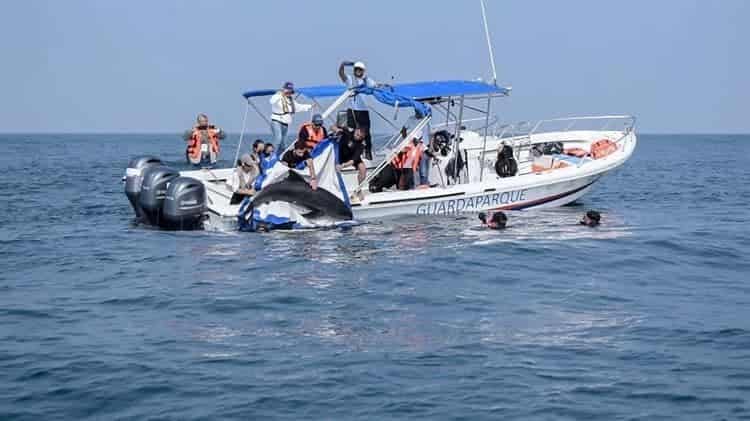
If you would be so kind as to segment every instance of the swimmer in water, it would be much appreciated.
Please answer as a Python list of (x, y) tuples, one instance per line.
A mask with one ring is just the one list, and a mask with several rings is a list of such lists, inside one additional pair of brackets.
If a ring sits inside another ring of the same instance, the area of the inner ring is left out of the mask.
[(589, 210), (583, 217), (579, 222), (581, 225), (585, 225), (591, 227), (595, 227), (599, 225), (601, 218), (600, 213), (594, 210)]
[(495, 229), (497, 230), (506, 228), (507, 218), (503, 212), (499, 211), (494, 212), (490, 211), (489, 214), (483, 213), (479, 213), (478, 217), (482, 221), (483, 225), (490, 229)]

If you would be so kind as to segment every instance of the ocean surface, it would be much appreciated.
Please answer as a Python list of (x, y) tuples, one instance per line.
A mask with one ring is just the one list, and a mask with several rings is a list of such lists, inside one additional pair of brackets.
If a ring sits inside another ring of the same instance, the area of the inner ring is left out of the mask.
[[(177, 135), (28, 135), (1, 135), (0, 304), (0, 420), (102, 419), (163, 420), (256, 419), (489, 419), (691, 420), (750, 419), (750, 162), (750, 136), (642, 135), (632, 160), (604, 179), (579, 204), (549, 211), (510, 213), (506, 232), (479, 230), (476, 216), (415, 218), (359, 226), (347, 231), (255, 234), (208, 232), (163, 232), (134, 225), (121, 180), (130, 157), (153, 153), (177, 167), (183, 166), (183, 143)], [(588, 208), (602, 211), (603, 225), (593, 230), (576, 224)], [(223, 156), (233, 158), (236, 136), (224, 142)]]

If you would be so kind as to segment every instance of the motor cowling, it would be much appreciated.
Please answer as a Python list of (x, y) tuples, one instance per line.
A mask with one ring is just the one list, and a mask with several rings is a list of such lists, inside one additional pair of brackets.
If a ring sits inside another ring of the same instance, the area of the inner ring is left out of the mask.
[(135, 212), (137, 218), (143, 218), (143, 213), (138, 201), (138, 196), (141, 190), (144, 170), (149, 167), (161, 165), (161, 161), (159, 158), (152, 156), (143, 156), (134, 158), (130, 161), (126, 170), (125, 179), (125, 193), (129, 201)]
[(171, 168), (161, 165), (147, 167), (143, 172), (143, 180), (141, 186), (141, 190), (138, 196), (138, 204), (142, 210), (145, 221), (153, 225), (160, 225), (162, 217), (162, 210), (166, 195), (168, 186), (170, 182), (179, 177), (179, 172)]
[(179, 177), (171, 180), (167, 188), (162, 208), (161, 218), (159, 222), (160, 227), (168, 229), (179, 230), (192, 230), (202, 228), (202, 224), (207, 211), (206, 199), (207, 197), (206, 189), (203, 183), (193, 178), (187, 177)]

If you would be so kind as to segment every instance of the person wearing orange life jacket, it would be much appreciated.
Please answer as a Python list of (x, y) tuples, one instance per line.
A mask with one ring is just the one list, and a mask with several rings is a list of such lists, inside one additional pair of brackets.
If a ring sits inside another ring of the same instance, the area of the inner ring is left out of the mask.
[(319, 143), (323, 141), (328, 135), (326, 130), (323, 126), (324, 121), (321, 115), (316, 113), (313, 116), (311, 121), (303, 124), (300, 129), (298, 135), (298, 140), (304, 142), (310, 151)]
[(414, 188), (414, 175), (418, 172), (419, 166), (422, 156), (424, 150), (424, 146), (417, 138), (413, 138), (411, 142), (406, 145), (396, 156), (393, 163), (399, 175), (398, 190), (409, 190)]
[(210, 125), (206, 114), (201, 113), (197, 117), (195, 126), (190, 130), (186, 131), (183, 137), (187, 143), (186, 154), (186, 158), (188, 162), (194, 165), (201, 165), (216, 164), (220, 150), (220, 140), (225, 138), (225, 134), (223, 130), (213, 125)]

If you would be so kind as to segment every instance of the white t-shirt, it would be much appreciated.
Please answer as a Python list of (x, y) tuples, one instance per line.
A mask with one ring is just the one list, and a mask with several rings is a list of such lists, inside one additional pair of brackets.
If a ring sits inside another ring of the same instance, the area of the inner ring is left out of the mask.
[(293, 114), (297, 112), (304, 112), (312, 109), (312, 105), (300, 103), (295, 100), (291, 97), (288, 97), (277, 91), (269, 100), (272, 112), (271, 119), (287, 125), (291, 124)]
[[(363, 78), (357, 78), (350, 75), (346, 73), (346, 84), (349, 89), (356, 87), (360, 87), (365, 85), (368, 87), (373, 88), (377, 86), (377, 82), (367, 76)], [(364, 100), (363, 95), (355, 95), (350, 98), (350, 108), (354, 110), (363, 111), (368, 111), (368, 108)]]

